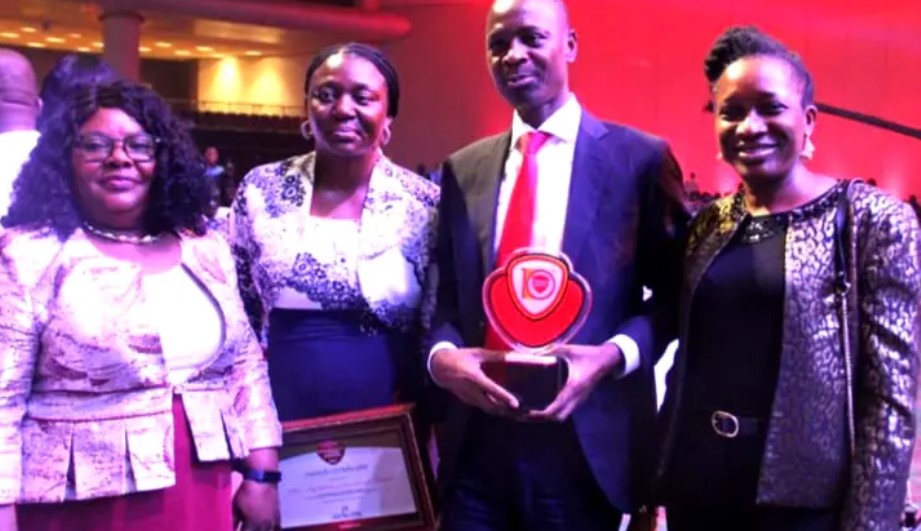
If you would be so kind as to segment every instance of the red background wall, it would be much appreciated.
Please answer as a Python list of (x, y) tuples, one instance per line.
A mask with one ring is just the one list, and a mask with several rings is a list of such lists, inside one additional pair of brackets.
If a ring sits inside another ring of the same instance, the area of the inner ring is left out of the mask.
[[(642, 128), (669, 139), (686, 173), (695, 172), (704, 190), (727, 191), (736, 188), (735, 177), (717, 158), (711, 116), (702, 110), (708, 96), (701, 65), (711, 42), (730, 24), (756, 24), (800, 52), (815, 77), (819, 101), (921, 128), (921, 3), (916, 0), (770, 0), (647, 0), (628, 2), (617, 0), (570, 0), (571, 17), (580, 39), (579, 57), (572, 68), (572, 85), (581, 102), (597, 116)], [(405, 98), (389, 153), (402, 163), (435, 165), (447, 154), (478, 137), (503, 130), (510, 124), (511, 111), (497, 96), (485, 67), (484, 30), (488, 0), (457, 5), (406, 7), (400, 11), (412, 20), (413, 30), (408, 38), (384, 46), (399, 66)], [(812, 168), (839, 176), (873, 178), (883, 187), (897, 194), (921, 193), (921, 141), (832, 116), (820, 115), (815, 140), (817, 151)]]

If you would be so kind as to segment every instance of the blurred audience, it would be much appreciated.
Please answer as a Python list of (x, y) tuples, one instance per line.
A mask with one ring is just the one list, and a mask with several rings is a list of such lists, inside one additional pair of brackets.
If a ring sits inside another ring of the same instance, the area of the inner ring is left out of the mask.
[(220, 163), (220, 157), (218, 149), (213, 146), (208, 146), (204, 151), (205, 170), (204, 175), (216, 183), (219, 182), (226, 172), (225, 168)]
[(696, 193), (700, 192), (698, 183), (696, 179), (696, 172), (690, 172), (688, 179), (684, 184), (685, 193), (688, 194)]

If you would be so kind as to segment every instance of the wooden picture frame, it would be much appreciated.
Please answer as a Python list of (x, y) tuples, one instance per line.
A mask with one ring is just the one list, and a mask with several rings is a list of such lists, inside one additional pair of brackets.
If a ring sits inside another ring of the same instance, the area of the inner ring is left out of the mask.
[(411, 417), (412, 406), (400, 404), (330, 416), (283, 423), (283, 446), (280, 450), (280, 466), (283, 476), (279, 489), (282, 513), (282, 529), (294, 531), (329, 531), (352, 530), (385, 531), (433, 531), (436, 525), (433, 505)]

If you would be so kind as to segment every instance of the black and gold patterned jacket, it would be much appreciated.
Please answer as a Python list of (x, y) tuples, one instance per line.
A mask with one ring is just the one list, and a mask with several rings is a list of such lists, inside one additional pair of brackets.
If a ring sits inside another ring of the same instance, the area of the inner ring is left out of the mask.
[[(866, 531), (895, 529), (903, 506), (915, 432), (914, 409), (919, 338), (919, 306), (921, 302), (921, 263), (918, 222), (910, 207), (866, 184), (855, 182), (848, 188), (841, 183), (823, 200), (826, 204), (790, 218), (785, 241), (785, 295), (780, 368), (761, 466), (757, 498), (758, 504), (793, 507), (842, 507), (841, 529)], [(681, 343), (686, 343), (689, 308), (696, 286), (711, 262), (731, 239), (747, 215), (739, 195), (719, 200), (700, 213), (692, 225), (685, 257)], [(846, 225), (849, 278), (853, 285), (847, 296), (854, 392), (854, 463), (851, 459), (845, 356), (842, 349), (840, 312), (836, 310), (834, 245), (835, 207), (842, 193), (848, 193)], [(680, 349), (668, 383), (669, 396), (663, 414), (665, 429), (663, 458), (658, 469), (660, 478), (666, 473), (674, 423), (681, 413), (681, 384), (687, 357)]]

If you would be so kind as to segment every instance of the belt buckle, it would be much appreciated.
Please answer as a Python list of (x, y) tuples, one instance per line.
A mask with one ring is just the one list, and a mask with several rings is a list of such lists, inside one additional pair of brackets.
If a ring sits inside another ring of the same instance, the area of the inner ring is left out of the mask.
[(739, 435), (740, 427), (739, 419), (734, 415), (725, 411), (717, 410), (712, 413), (711, 418), (711, 425), (714, 431), (720, 436), (728, 438), (734, 438)]

